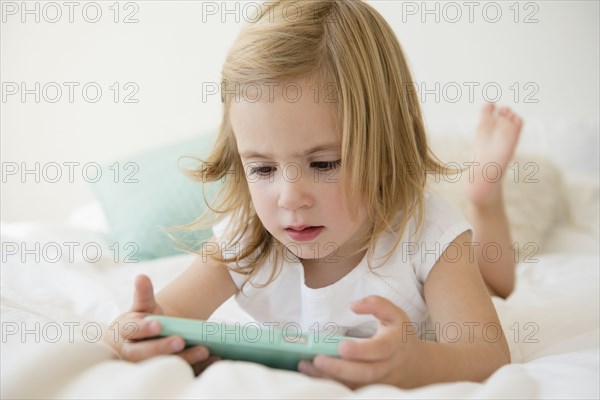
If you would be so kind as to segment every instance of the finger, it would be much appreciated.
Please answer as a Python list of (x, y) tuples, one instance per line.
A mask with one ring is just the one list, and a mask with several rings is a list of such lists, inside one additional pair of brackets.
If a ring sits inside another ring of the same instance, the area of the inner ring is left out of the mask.
[(383, 380), (386, 374), (385, 365), (382, 363), (368, 363), (351, 361), (325, 356), (318, 355), (313, 360), (312, 365), (304, 366), (308, 374), (312, 374), (311, 376), (325, 377), (339, 381), (349, 386), (358, 385), (364, 385)]
[(298, 371), (310, 377), (323, 379), (336, 380), (348, 386), (352, 385), (348, 382), (341, 381), (335, 377), (326, 373), (326, 372), (322, 371), (315, 366), (312, 360), (302, 360), (298, 365)]
[(119, 327), (120, 336), (126, 340), (139, 340), (154, 337), (159, 335), (161, 330), (161, 325), (159, 321), (151, 320), (146, 320), (142, 318), (135, 318), (122, 323)]
[(193, 364), (192, 367), (194, 371), (195, 376), (197, 376), (210, 366), (216, 362), (221, 360), (221, 357), (217, 356), (210, 356), (209, 358), (205, 360), (198, 363)]
[(193, 365), (205, 361), (209, 358), (210, 354), (209, 350), (203, 346), (194, 346), (186, 349), (176, 354), (182, 358), (191, 365)]
[(135, 290), (132, 311), (139, 312), (144, 312), (149, 313), (156, 308), (156, 304), (153, 291), (153, 287), (150, 278), (145, 275), (137, 275), (135, 282)]
[(386, 332), (385, 334), (376, 335), (372, 338), (366, 341), (359, 342), (351, 340), (345, 340), (340, 344), (339, 353), (342, 358), (347, 360), (373, 362), (374, 361), (383, 361), (389, 359), (393, 355), (397, 348), (397, 342), (399, 340), (399, 335)]
[(410, 322), (410, 319), (404, 311), (386, 299), (380, 296), (372, 295), (359, 300), (352, 303), (351, 307), (354, 312), (358, 314), (371, 314), (379, 320), (380, 326), (399, 326), (404, 322)]
[(177, 336), (171, 336), (164, 338), (125, 343), (122, 348), (122, 358), (127, 360), (136, 362), (160, 355), (174, 354), (180, 352), (184, 349), (185, 344), (182, 338)]
[(302, 373), (315, 378), (334, 379), (333, 377), (330, 377), (322, 371), (315, 367), (312, 361), (308, 360), (301, 360), (298, 365), (298, 370)]

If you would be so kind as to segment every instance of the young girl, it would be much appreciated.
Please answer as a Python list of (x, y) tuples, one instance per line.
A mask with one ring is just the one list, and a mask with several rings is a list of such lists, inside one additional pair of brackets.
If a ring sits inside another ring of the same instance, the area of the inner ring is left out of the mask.
[[(522, 121), (508, 109), (485, 105), (476, 134), (476, 160), (464, 187), (470, 202), (468, 222), (457, 210), (425, 186), (428, 175), (448, 172), (429, 151), (418, 98), (411, 89), (413, 81), (401, 48), (391, 28), (373, 8), (360, 0), (279, 1), (266, 3), (256, 21), (245, 27), (231, 50), (222, 70), (224, 114), (214, 151), (194, 174), (202, 182), (224, 179), (222, 194), (214, 207), (218, 216), (213, 238), (186, 271), (155, 296), (149, 279), (142, 275), (136, 279), (133, 309), (116, 319), (122, 328), (132, 321), (140, 328), (132, 334), (123, 329), (122, 342), (114, 344), (123, 359), (136, 361), (163, 354), (179, 354), (198, 372), (214, 361), (204, 346), (185, 349), (182, 337), (153, 338), (161, 331), (159, 323), (142, 320), (149, 313), (206, 320), (231, 295), (256, 321), (280, 327), (292, 322), (305, 333), (317, 331), (366, 338), (357, 342), (344, 341), (340, 348), (341, 358), (321, 356), (300, 363), (299, 370), (311, 376), (335, 379), (352, 388), (379, 382), (409, 388), (432, 383), (463, 380), (482, 381), (511, 359), (490, 295), (509, 296), (514, 286), (514, 265), (507, 219), (504, 212), (501, 183), (484, 177), (484, 164), (493, 162), (505, 169), (513, 155)], [(481, 251), (486, 243), (494, 243), (501, 249), (499, 261), (492, 262)]]

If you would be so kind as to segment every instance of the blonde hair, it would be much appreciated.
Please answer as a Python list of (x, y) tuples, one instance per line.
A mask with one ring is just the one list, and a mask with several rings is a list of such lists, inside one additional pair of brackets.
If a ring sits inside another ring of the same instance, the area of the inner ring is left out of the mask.
[[(421, 229), (424, 213), (424, 193), (427, 174), (447, 170), (430, 151), (417, 95), (412, 88), (414, 84), (407, 63), (395, 34), (381, 15), (367, 3), (359, 0), (281, 0), (266, 3), (252, 23), (245, 26), (228, 54), (222, 69), (222, 89), (240, 85), (271, 82), (289, 82), (295, 79), (313, 79), (317, 82), (333, 82), (337, 96), (333, 104), (342, 143), (340, 181), (344, 183), (343, 200), (354, 217), (357, 212), (357, 204), (346, 201), (357, 197), (363, 201), (373, 228), (358, 252), (366, 250), (370, 269), (376, 242), (386, 231), (395, 234), (398, 240), (387, 256), (385, 262), (400, 243), (411, 216), (417, 216), (417, 232)], [(241, 238), (248, 238), (241, 250), (228, 258), (219, 252), (215, 258), (224, 263), (235, 261), (237, 267), (229, 266), (231, 270), (248, 275), (249, 281), (274, 250), (275, 265), (280, 266), (284, 246), (265, 229), (253, 207), (244, 172), (229, 118), (232, 96), (223, 95), (224, 111), (219, 133), (211, 153), (198, 169), (188, 171), (189, 175), (201, 182), (212, 182), (226, 178), (218, 194), (207, 211), (186, 228), (205, 228), (231, 215), (231, 220), (227, 230), (241, 233), (228, 241), (228, 247), (239, 247)], [(254, 261), (249, 265), (240, 266), (238, 262), (252, 256)], [(279, 268), (275, 268), (266, 285), (274, 279)]]

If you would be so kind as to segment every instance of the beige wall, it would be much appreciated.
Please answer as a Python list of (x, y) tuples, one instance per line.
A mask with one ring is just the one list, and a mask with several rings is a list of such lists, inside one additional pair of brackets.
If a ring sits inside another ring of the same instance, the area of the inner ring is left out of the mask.
[[(103, 162), (198, 134), (208, 128), (218, 126), (221, 109), (220, 97), (215, 95), (202, 99), (203, 83), (218, 82), (221, 63), (254, 2), (238, 2), (238, 13), (224, 14), (223, 2), (180, 1), (176, 2), (156, 1), (121, 2), (117, 16), (111, 2), (75, 2), (70, 23), (69, 8), (62, 2), (51, 3), (2, 1), (0, 70), (2, 83), (1, 122), (1, 154), (4, 174), (1, 195), (3, 221), (43, 220), (63, 221), (72, 209), (94, 199), (82, 176), (82, 165)], [(517, 3), (518, 13), (513, 2), (430, 2), (370, 1), (386, 18), (398, 34), (421, 90), (429, 93), (422, 97), (428, 125), (438, 128), (458, 119), (474, 120), (485, 97), (509, 104), (527, 118), (549, 122), (556, 120), (597, 123), (599, 105), (599, 37), (598, 2), (535, 1)], [(40, 183), (32, 175), (6, 175), (14, 165), (33, 168), (40, 162)], [(44, 181), (42, 168), (55, 176), (50, 163), (61, 165), (63, 177), (57, 184)], [(69, 183), (66, 163), (73, 163), (74, 179)], [(21, 98), (22, 82), (34, 93)], [(35, 100), (35, 82), (39, 85), (39, 104)], [(93, 23), (98, 8), (103, 12), (98, 22)], [(93, 102), (98, 87), (103, 91), (97, 102)], [(123, 100), (128, 93), (137, 102), (129, 103)], [(227, 8), (233, 11), (236, 2), (228, 1)], [(33, 12), (23, 14), (23, 3)], [(63, 95), (54, 103), (59, 87)], [(124, 23), (126, 16), (139, 22)], [(585, 140), (574, 135), (569, 141)], [(69, 98), (70, 86), (73, 90), (72, 103)], [(117, 88), (120, 96), (115, 103)]]

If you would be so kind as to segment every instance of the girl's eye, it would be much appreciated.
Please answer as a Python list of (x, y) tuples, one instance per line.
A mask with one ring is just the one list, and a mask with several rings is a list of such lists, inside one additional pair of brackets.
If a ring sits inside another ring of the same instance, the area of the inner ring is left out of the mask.
[[(313, 168), (320, 172), (332, 171), (340, 166), (341, 160), (335, 161), (319, 161), (310, 163), (311, 168)], [(268, 165), (254, 165), (249, 168), (249, 176), (257, 175), (260, 177), (268, 177), (274, 172), (276, 168), (272, 166)]]
[(272, 171), (271, 172), (272, 167), (268, 166), (258, 166), (256, 167), (252, 167), (250, 170), (250, 175), (258, 174), (260, 176), (268, 176)]
[(333, 170), (337, 168), (341, 165), (341, 160), (337, 160), (335, 161), (319, 162), (315, 162), (311, 163), (311, 166), (313, 166), (319, 170), (322, 171), (328, 171)]

